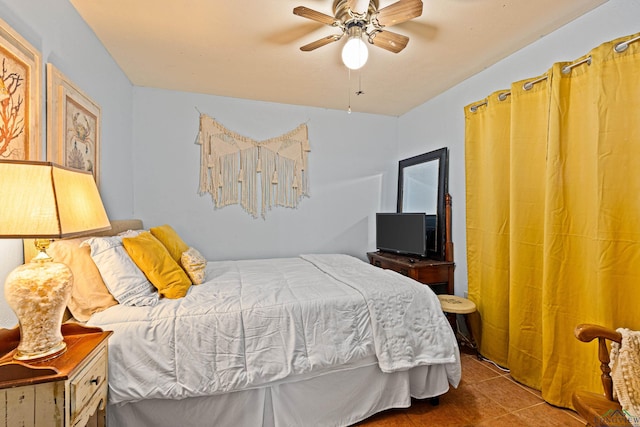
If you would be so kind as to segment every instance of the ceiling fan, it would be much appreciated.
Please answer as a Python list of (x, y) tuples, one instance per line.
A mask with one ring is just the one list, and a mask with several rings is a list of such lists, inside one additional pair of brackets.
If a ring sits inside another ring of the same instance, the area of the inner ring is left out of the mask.
[(346, 34), (348, 38), (342, 52), (342, 60), (349, 69), (357, 69), (363, 66), (369, 54), (362, 37), (366, 37), (369, 43), (395, 53), (402, 51), (408, 45), (409, 37), (389, 31), (385, 28), (419, 17), (422, 13), (423, 7), (422, 0), (400, 0), (379, 10), (379, 0), (334, 0), (333, 7), (334, 17), (302, 6), (295, 7), (292, 12), (296, 15), (338, 28), (343, 31), (339, 34), (329, 35), (301, 47), (301, 51), (311, 51), (339, 40)]

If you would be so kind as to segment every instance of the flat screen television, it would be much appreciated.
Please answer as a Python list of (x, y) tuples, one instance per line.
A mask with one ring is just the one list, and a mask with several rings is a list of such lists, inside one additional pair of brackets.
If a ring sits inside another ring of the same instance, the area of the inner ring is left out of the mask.
[(376, 245), (378, 250), (400, 254), (415, 255), (423, 257), (427, 256), (429, 248), (436, 244), (435, 233), (436, 235), (436, 215), (427, 215), (423, 213), (376, 213)]

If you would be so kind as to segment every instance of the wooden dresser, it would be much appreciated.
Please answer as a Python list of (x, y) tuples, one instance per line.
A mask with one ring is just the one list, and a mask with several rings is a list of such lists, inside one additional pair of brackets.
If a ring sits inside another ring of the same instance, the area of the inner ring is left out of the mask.
[(63, 324), (62, 331), (67, 347), (66, 352), (50, 360), (21, 362), (12, 359), (19, 340), (19, 329), (0, 330), (0, 426), (48, 427), (85, 426), (90, 419), (98, 425), (105, 426), (108, 383), (107, 359), (108, 351), (108, 339), (112, 332), (104, 332), (98, 328), (86, 328), (76, 324)]
[(371, 264), (385, 269), (389, 269), (414, 279), (431, 287), (436, 294), (454, 294), (454, 272), (455, 264), (451, 261), (441, 261), (383, 252), (379, 251), (377, 252), (368, 252), (367, 256)]

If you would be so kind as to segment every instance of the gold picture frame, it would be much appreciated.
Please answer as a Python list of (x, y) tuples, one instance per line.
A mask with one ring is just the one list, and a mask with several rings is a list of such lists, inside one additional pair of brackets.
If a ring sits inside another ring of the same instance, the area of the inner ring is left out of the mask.
[(101, 108), (52, 64), (47, 62), (47, 159), (51, 161), (67, 167), (92, 172), (98, 188), (100, 184), (100, 145), (101, 123)]
[(40, 112), (41, 88), (41, 53), (9, 26), (4, 20), (0, 19), (0, 159), (11, 160), (40, 160), (41, 140)]

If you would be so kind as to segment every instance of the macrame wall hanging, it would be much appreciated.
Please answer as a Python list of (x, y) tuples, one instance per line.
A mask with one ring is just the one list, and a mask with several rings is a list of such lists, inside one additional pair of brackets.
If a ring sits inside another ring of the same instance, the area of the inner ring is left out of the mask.
[[(199, 134), (196, 143), (201, 145), (201, 160), (199, 194), (210, 193), (216, 209), (229, 205), (238, 203), (255, 218), (260, 215), (264, 218), (267, 211), (276, 206), (296, 208), (302, 197), (309, 196), (308, 167), (307, 161), (310, 148), (306, 123), (302, 124), (295, 129), (283, 135), (263, 141), (257, 141), (233, 132), (205, 114), (200, 114)], [(258, 211), (258, 189), (261, 190), (261, 207)]]

